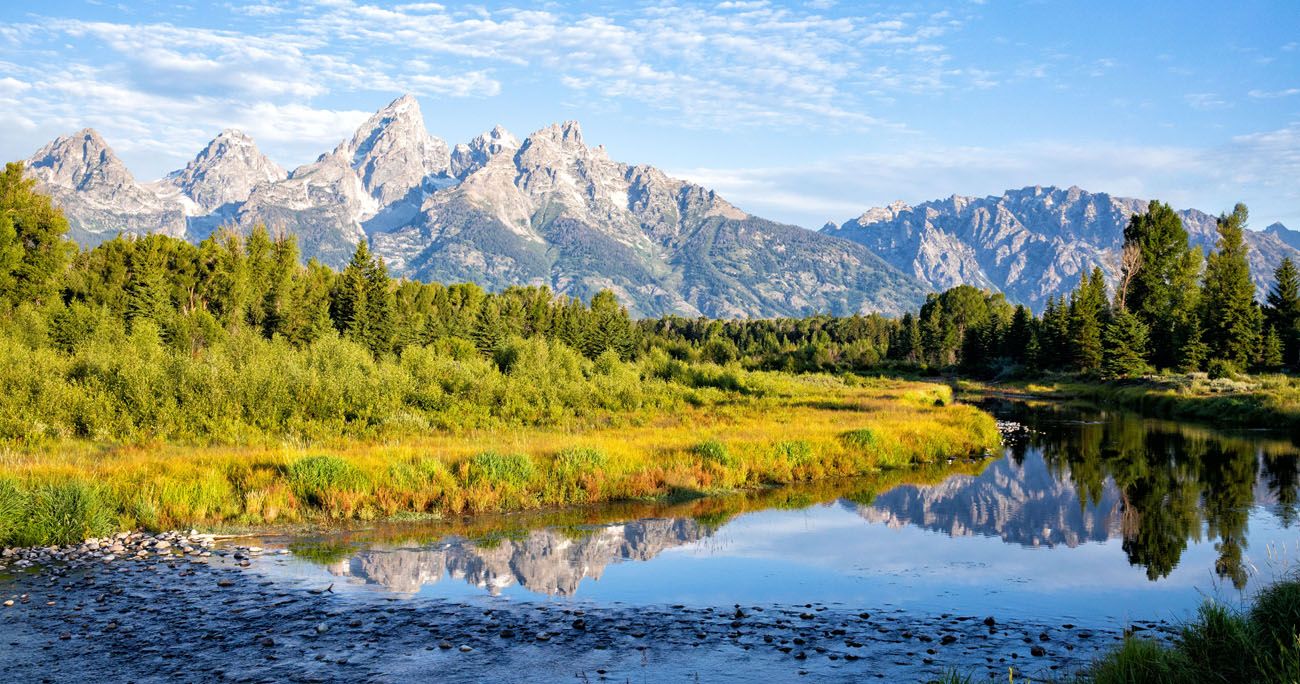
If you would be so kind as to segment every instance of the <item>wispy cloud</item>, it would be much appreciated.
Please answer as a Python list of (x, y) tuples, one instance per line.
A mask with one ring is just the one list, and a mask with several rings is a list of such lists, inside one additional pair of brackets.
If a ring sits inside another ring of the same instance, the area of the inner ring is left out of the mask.
[(1276, 99), (1300, 95), (1300, 88), (1284, 88), (1286, 89), (1268, 91), (1270, 90), (1253, 89), (1248, 92), (1249, 97), (1257, 99)]
[(1086, 189), (1145, 199), (1159, 198), (1182, 208), (1192, 207), (1217, 212), (1240, 200), (1250, 204), (1258, 216), (1285, 217), (1300, 215), (1300, 189), (1292, 180), (1300, 175), (1300, 126), (1300, 121), (1285, 128), (1234, 137), (1228, 144), (1208, 149), (1178, 146), (1128, 145), (1099, 141), (1085, 143), (1042, 139), (1003, 147), (973, 146), (934, 146), (870, 154), (839, 156), (808, 164), (754, 168), (711, 167), (676, 169), (675, 174), (716, 190), (747, 211), (780, 218), (815, 229), (827, 220), (839, 223), (868, 209), (900, 199), (912, 204), (957, 194), (980, 196), (1035, 184), (1077, 185)]
[[(761, 0), (733, 0), (704, 4), (654, 4), (605, 14), (555, 5), (492, 8), (420, 2), (391, 5), (353, 0), (257, 0), (227, 5), (236, 22), (217, 27), (113, 20), (90, 21), (32, 16), (0, 28), (0, 44), (10, 46), (24, 66), (0, 63), (0, 97), (13, 100), (11, 111), (41, 110), (46, 122), (97, 126), (123, 149), (190, 150), (204, 143), (205, 137), (254, 111), (270, 119), (255, 119), (281, 153), (299, 154), (347, 134), (339, 128), (356, 118), (353, 111), (335, 104), (344, 94), (376, 93), (375, 101), (404, 91), (439, 98), (493, 98), (514, 87), (548, 87), (565, 90), (575, 106), (601, 111), (636, 111), (649, 122), (669, 117), (687, 128), (730, 130), (750, 127), (894, 131), (903, 127), (885, 112), (901, 95), (996, 87), (998, 75), (972, 65), (954, 69), (943, 40), (962, 27), (962, 18), (950, 12), (828, 16), (828, 1), (793, 6)], [(302, 136), (295, 143), (283, 131)]]

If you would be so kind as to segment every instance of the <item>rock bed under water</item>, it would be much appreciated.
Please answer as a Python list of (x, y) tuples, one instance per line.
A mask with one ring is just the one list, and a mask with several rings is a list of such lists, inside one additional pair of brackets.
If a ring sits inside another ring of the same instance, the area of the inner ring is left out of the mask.
[[(130, 535), (64, 549), (10, 551), (0, 582), (0, 643), (6, 650), (5, 677), (18, 681), (336, 681), (408, 681), (416, 677), (451, 681), (729, 681), (806, 679), (820, 681), (920, 681), (951, 668), (977, 675), (1045, 677), (1075, 673), (1120, 638), (1121, 634), (983, 616), (910, 614), (902, 611), (869, 611), (817, 604), (719, 607), (592, 605), (579, 602), (520, 603), (333, 594), (328, 588), (282, 585), (247, 570), (278, 559), (254, 547), (224, 546), (205, 535), (173, 533), (156, 537)], [(1133, 627), (1160, 636), (1173, 631), (1164, 623), (1141, 623)]]

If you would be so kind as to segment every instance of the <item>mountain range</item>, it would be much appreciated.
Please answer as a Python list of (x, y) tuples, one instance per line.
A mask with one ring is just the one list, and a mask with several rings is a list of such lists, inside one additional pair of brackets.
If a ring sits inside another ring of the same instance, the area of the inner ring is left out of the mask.
[[(1124, 229), (1132, 215), (1145, 212), (1150, 202), (1079, 189), (1034, 186), (986, 197), (954, 196), (913, 206), (900, 202), (868, 210), (858, 217), (839, 225), (824, 225), (821, 234), (839, 236), (867, 246), (892, 265), (917, 279), (928, 289), (940, 291), (963, 283), (1005, 293), (1009, 300), (1041, 311), (1048, 298), (1073, 290), (1082, 275), (1100, 265), (1113, 286), (1118, 276)], [(1276, 222), (1262, 231), (1245, 231), (1252, 274), (1260, 297), (1271, 284), (1273, 271), (1285, 256), (1300, 261), (1300, 234)], [(1209, 253), (1217, 239), (1216, 217), (1195, 209), (1178, 210), (1191, 243)]]
[[(1096, 264), (1115, 277), (1124, 224), (1147, 203), (1083, 190), (1033, 187), (984, 198), (954, 197), (913, 207), (900, 203), (868, 210), (856, 219), (813, 231), (752, 216), (705, 187), (672, 178), (655, 167), (612, 161), (602, 146), (588, 146), (576, 121), (546, 126), (521, 140), (499, 126), (453, 148), (427, 131), (418, 101), (407, 94), (377, 112), (332, 151), (288, 173), (260, 152), (252, 139), (237, 130), (224, 130), (184, 167), (155, 182), (139, 183), (98, 132), (88, 129), (51, 141), (27, 160), (27, 171), (68, 215), (73, 240), (89, 247), (120, 234), (160, 233), (199, 242), (224, 225), (246, 232), (259, 224), (296, 235), (304, 256), (338, 268), (346, 264), (359, 240), (367, 240), (396, 276), (431, 281), (472, 281), (494, 291), (513, 285), (545, 285), (557, 292), (585, 299), (610, 288), (636, 317), (672, 314), (721, 318), (845, 314), (872, 311), (894, 314), (916, 308), (928, 292), (964, 283), (1005, 292), (1009, 299), (1040, 309), (1047, 298), (1069, 289)], [(1300, 234), (1278, 224), (1248, 235), (1255, 278), (1262, 291), (1283, 255), (1300, 259)], [(1196, 245), (1211, 246), (1215, 237), (1213, 216), (1194, 210), (1180, 212)]]
[(920, 304), (925, 287), (856, 242), (750, 216), (704, 187), (672, 178), (652, 166), (617, 163), (599, 146), (589, 148), (576, 121), (546, 127), (520, 140), (499, 126), (454, 149), (428, 133), (417, 100), (405, 95), (375, 114), (330, 153), (287, 173), (261, 154), (247, 135), (224, 131), (185, 167), (154, 183), (139, 183), (99, 134), (89, 129), (52, 141), (27, 161), (28, 171), (67, 213), (75, 241), (89, 246), (120, 234), (160, 233), (199, 241), (223, 224), (247, 231), (259, 223), (295, 234), (305, 256), (336, 267), (346, 264), (359, 240), (368, 239), (394, 275), (425, 280), (472, 281), (494, 291), (513, 285), (547, 285), (557, 292), (588, 299), (601, 289), (611, 289), (634, 315), (741, 317), (872, 311), (897, 313)]

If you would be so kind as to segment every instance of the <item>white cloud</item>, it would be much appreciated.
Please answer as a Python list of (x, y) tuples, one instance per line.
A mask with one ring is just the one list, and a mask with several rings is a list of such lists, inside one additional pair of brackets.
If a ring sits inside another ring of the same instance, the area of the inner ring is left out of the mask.
[(1300, 88), (1287, 88), (1274, 91), (1269, 91), (1257, 89), (1253, 89), (1248, 92), (1249, 97), (1257, 99), (1273, 99), (1289, 97), (1300, 94)]
[(1218, 110), (1230, 108), (1232, 104), (1224, 99), (1220, 95), (1213, 93), (1194, 93), (1185, 95), (1184, 99), (1191, 108), (1205, 111)]
[(1041, 140), (1006, 147), (934, 146), (832, 158), (817, 163), (761, 168), (700, 168), (675, 170), (674, 175), (710, 187), (744, 210), (816, 229), (828, 220), (839, 223), (868, 209), (900, 199), (911, 204), (958, 194), (978, 196), (1001, 194), (1004, 190), (1034, 185), (1078, 186), (1091, 191), (1145, 199), (1159, 198), (1181, 208), (1197, 208), (1214, 213), (1229, 208), (1237, 201), (1245, 201), (1264, 225), (1276, 219), (1300, 227), (1300, 189), (1293, 180), (1300, 175), (1300, 121), (1281, 129), (1238, 136), (1221, 146), (1208, 149), (1173, 146), (1126, 145), (1100, 141), (1085, 143)]

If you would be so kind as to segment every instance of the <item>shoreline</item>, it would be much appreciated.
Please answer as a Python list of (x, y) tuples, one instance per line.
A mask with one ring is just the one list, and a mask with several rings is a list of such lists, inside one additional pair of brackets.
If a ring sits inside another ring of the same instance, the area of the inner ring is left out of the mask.
[(947, 386), (907, 381), (888, 381), (859, 386), (845, 385), (751, 405), (712, 407), (667, 416), (653, 424), (570, 431), (543, 428), (460, 435), (432, 435), (382, 443), (348, 442), (333, 447), (227, 448), (156, 447), (115, 450), (69, 449), (65, 454), (11, 453), (0, 465), (0, 545), (37, 546), (78, 541), (127, 529), (255, 528), (285, 524), (371, 523), (393, 518), (426, 519), (653, 499), (685, 498), (869, 474), (904, 472), (995, 450), (1001, 441), (994, 418), (974, 407), (953, 403)]
[(1255, 428), (1290, 430), (1300, 428), (1300, 384), (1285, 376), (1249, 376), (1242, 380), (1211, 380), (1200, 374), (1191, 376), (1160, 376), (1140, 380), (1092, 381), (1070, 378), (1044, 378), (995, 384), (958, 378), (954, 383), (956, 394), (1031, 401), (1036, 400), (1061, 402), (1080, 401), (1129, 410), (1148, 417), (1192, 422), (1218, 428)]
[[(317, 681), (350, 680), (400, 681), (437, 675), (441, 681), (479, 681), (530, 672), (536, 681), (578, 678), (590, 680), (689, 679), (694, 673), (712, 681), (742, 681), (762, 672), (777, 680), (799, 676), (857, 680), (883, 675), (926, 681), (954, 668), (1038, 679), (1080, 671), (1124, 637), (1121, 631), (997, 615), (929, 614), (889, 607), (811, 604), (603, 606), (572, 600), (529, 603), (413, 597), (398, 600), (333, 593), (323, 586), (271, 585), (257, 569), (263, 564), (285, 562), (276, 548), (248, 554), (218, 544), (213, 557), (155, 555), (119, 566), (52, 567), (0, 578), (0, 597), (16, 603), (0, 609), (0, 621), (14, 646), (6, 670), (16, 677), (38, 676), (62, 682), (97, 675), (176, 681), (257, 681), (294, 675)], [(1173, 627), (1159, 621), (1140, 621), (1137, 626), (1148, 633), (1168, 635)], [(746, 668), (734, 668), (735, 659), (744, 658)]]

